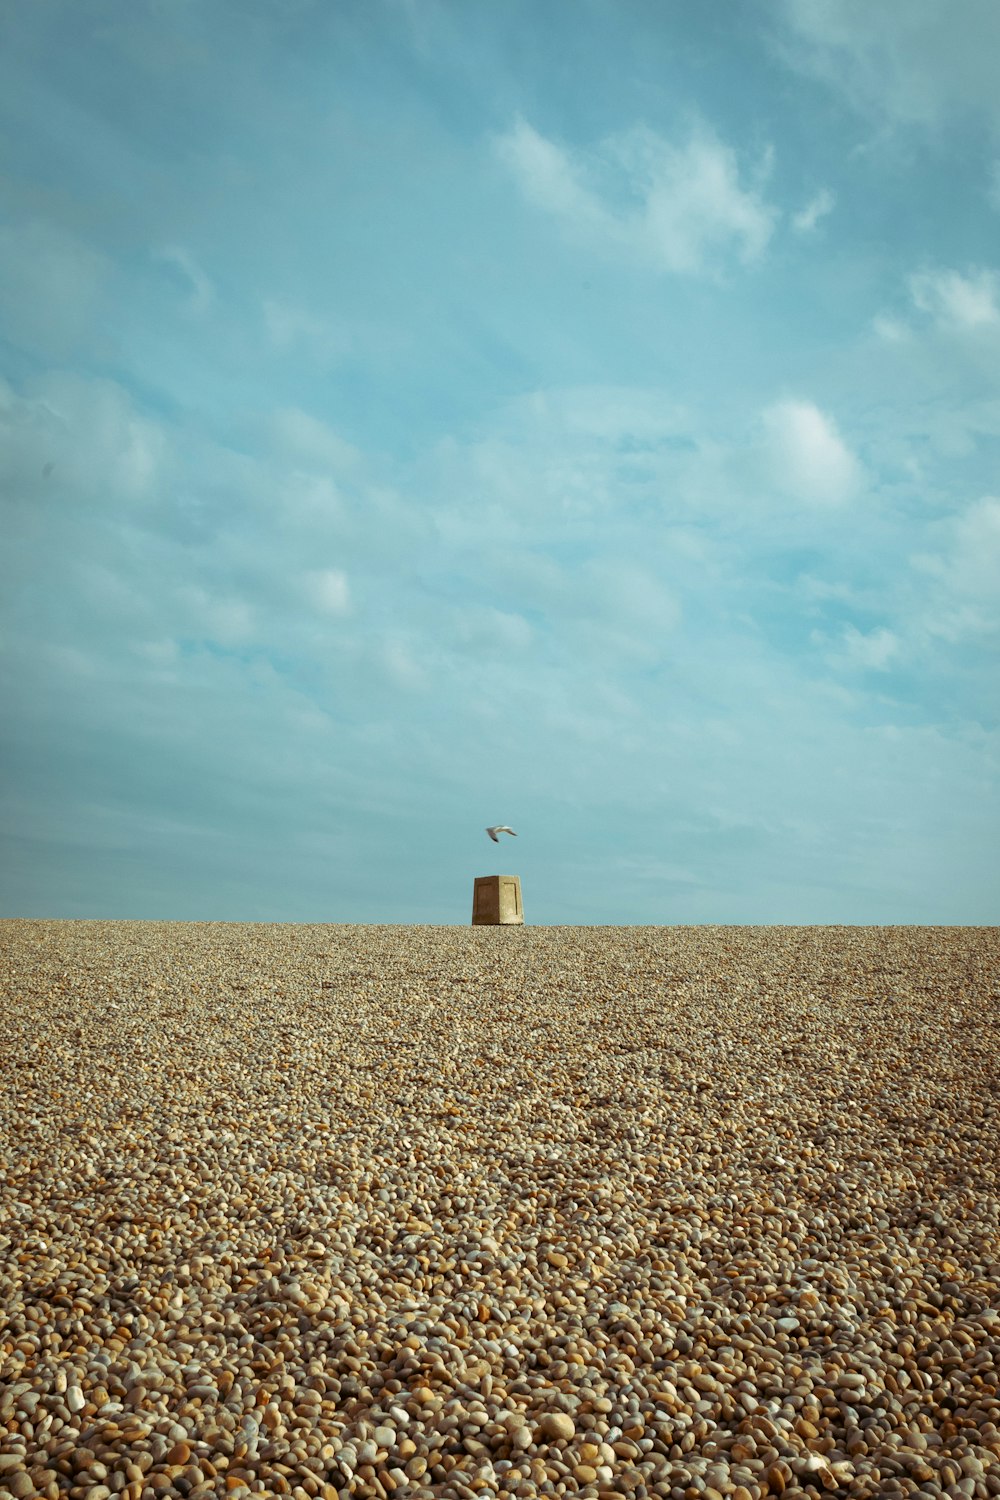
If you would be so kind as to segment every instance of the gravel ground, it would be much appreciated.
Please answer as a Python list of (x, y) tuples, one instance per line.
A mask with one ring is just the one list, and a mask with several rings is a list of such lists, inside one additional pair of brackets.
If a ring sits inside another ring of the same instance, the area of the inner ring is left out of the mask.
[(491, 928), (9, 921), (0, 925), (0, 1500), (232, 1495), (455, 1497), (560, 1494), (754, 1500), (764, 1496), (1000, 1495), (1000, 1077), (1000, 931), (968, 928)]

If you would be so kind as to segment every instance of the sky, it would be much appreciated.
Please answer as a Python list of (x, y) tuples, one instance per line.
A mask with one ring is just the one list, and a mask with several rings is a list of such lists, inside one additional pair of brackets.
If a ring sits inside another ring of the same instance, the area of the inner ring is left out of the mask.
[[(991, 0), (730, 0), (129, 0), (39, 0), (3, 8), (0, 24), (0, 832), (0, 916), (467, 924), (475, 876), (519, 873), (528, 923), (995, 923), (1000, 909), (1000, 90), (1000, 8)], [(499, 822), (518, 832), (495, 847), (482, 830)]]

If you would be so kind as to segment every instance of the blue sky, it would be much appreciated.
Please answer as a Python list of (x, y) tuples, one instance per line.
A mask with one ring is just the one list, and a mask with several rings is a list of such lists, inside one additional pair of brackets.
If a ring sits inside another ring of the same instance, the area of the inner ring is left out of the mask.
[[(6, 8), (0, 27), (0, 474), (4, 543), (0, 665), (4, 915), (467, 923), (474, 875), (519, 872), (529, 922), (995, 922), (998, 913), (1000, 544), (1000, 9), (990, 0), (777, 0), (710, 6), (658, 0), (249, 0), (43, 0)], [(481, 830), (499, 821), (519, 832), (498, 851)]]

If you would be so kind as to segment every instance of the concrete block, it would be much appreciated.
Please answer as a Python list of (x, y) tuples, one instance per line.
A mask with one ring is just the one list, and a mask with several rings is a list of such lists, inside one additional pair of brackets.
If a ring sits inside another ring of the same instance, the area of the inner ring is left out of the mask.
[(524, 924), (519, 877), (515, 876), (495, 875), (475, 878), (472, 925), (503, 925)]

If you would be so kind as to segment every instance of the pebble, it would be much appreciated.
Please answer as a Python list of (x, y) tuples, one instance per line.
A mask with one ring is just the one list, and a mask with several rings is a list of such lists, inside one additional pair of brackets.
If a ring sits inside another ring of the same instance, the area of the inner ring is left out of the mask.
[(571, 1417), (564, 1413), (558, 1412), (551, 1412), (543, 1414), (537, 1426), (536, 1433), (539, 1440), (543, 1441), (547, 1438), (569, 1440), (575, 1436), (575, 1425)]
[(459, 928), (6, 921), (0, 925), (0, 1499), (69, 1493), (77, 1500), (274, 1493), (304, 1499), (567, 1495), (760, 1500), (765, 1496), (1000, 1493), (1000, 1192), (1000, 1121), (995, 1056), (1000, 936), (994, 928)]

